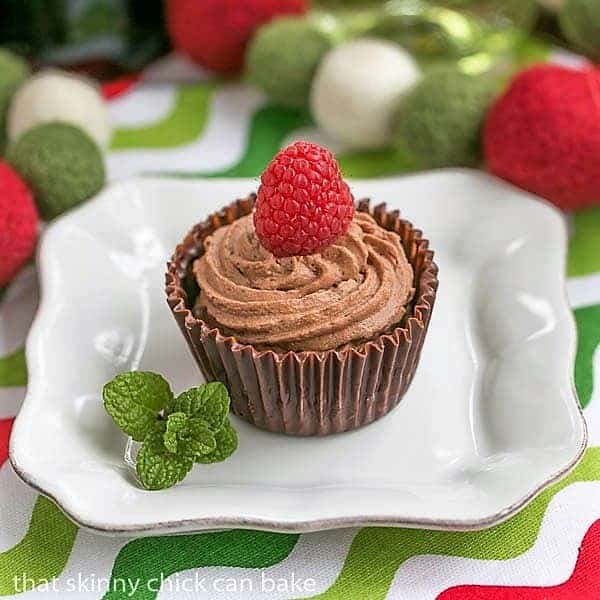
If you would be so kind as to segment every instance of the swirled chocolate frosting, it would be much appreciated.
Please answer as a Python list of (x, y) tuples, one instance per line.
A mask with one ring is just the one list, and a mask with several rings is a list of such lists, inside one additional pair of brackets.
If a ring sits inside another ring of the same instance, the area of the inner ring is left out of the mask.
[(349, 344), (358, 345), (390, 330), (402, 320), (413, 294), (413, 271), (407, 260), (398, 235), (379, 226), (369, 214), (357, 212), (347, 233), (321, 252), (307, 256), (277, 258), (261, 246), (256, 236), (251, 214), (218, 229), (205, 240), (205, 252), (192, 266), (201, 291), (194, 310), (197, 316), (227, 335), (232, 335), (240, 342), (282, 351), (325, 351)]

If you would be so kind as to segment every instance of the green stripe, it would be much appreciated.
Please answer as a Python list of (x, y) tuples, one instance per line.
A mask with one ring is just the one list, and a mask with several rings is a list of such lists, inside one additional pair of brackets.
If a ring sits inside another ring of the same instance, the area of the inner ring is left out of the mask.
[(215, 90), (215, 85), (203, 83), (198, 85), (180, 87), (177, 91), (174, 105), (169, 115), (161, 121), (148, 126), (133, 128), (121, 128), (116, 130), (113, 136), (111, 144), (111, 150), (118, 150), (148, 148), (171, 148), (191, 143), (197, 139), (204, 131), (208, 118), (210, 101)]
[[(28, 531), (20, 542), (8, 551), (0, 553), (0, 596), (12, 595), (48, 581), (60, 575), (67, 563), (77, 534), (77, 527), (63, 515), (61, 511), (49, 500), (40, 496), (35, 503)], [(23, 575), (27, 577), (28, 582), (23, 582)]]
[(256, 112), (253, 116), (246, 151), (238, 163), (227, 169), (207, 174), (210, 177), (257, 177), (262, 173), (272, 158), (279, 150), (286, 136), (296, 129), (309, 125), (311, 121), (309, 115), (298, 110), (272, 105), (267, 105)]
[(112, 570), (110, 591), (104, 596), (105, 600), (116, 600), (124, 597), (116, 582), (123, 580), (135, 580), (140, 582), (139, 589), (131, 598), (138, 600), (149, 600), (157, 597), (156, 582), (161, 577), (165, 578), (174, 573), (195, 568), (213, 566), (247, 568), (267, 568), (287, 558), (297, 542), (299, 536), (255, 531), (233, 530), (224, 532), (179, 536), (168, 536), (137, 539), (124, 546), (117, 556)]
[(409, 172), (415, 170), (415, 165), (407, 153), (390, 149), (387, 150), (342, 154), (337, 157), (342, 172), (345, 177), (352, 178), (371, 178)]
[(243, 155), (237, 163), (223, 170), (206, 172), (175, 172), (169, 171), (154, 174), (182, 178), (215, 177), (256, 177), (261, 174), (275, 153), (280, 149), (284, 139), (294, 130), (310, 124), (310, 117), (302, 111), (274, 105), (267, 105), (258, 110), (252, 117), (248, 139)]
[(600, 271), (600, 205), (576, 212), (573, 215), (575, 229), (574, 234), (570, 241), (567, 270), (569, 276), (579, 276), (586, 275)]
[(25, 353), (24, 349), (20, 349), (12, 354), (0, 358), (0, 387), (15, 387), (27, 385), (27, 370), (25, 358)]
[(575, 370), (575, 383), (580, 402), (583, 407), (587, 406), (591, 399), (594, 387), (594, 378), (593, 359), (596, 349), (600, 343), (600, 305), (596, 305), (575, 310), (574, 314), (577, 324), (579, 338), (577, 352)]

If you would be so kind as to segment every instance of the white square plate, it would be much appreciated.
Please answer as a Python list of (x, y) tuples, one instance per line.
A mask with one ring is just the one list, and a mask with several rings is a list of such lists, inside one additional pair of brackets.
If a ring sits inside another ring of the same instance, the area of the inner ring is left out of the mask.
[(290, 532), (372, 524), (464, 529), (487, 527), (513, 514), (545, 486), (574, 466), (586, 447), (586, 430), (572, 382), (576, 340), (574, 323), (564, 293), (566, 230), (562, 215), (544, 203), (480, 172), (439, 171), (410, 177), (351, 183), (356, 197), (370, 196), (375, 202), (387, 202), (423, 230), (437, 256), (440, 286), (431, 324), (415, 379), (403, 401), (390, 415), (363, 429), (326, 438), (293, 438), (263, 432), (232, 417), (240, 435), (239, 451), (226, 463), (196, 467), (183, 483), (166, 491), (150, 492), (139, 488), (122, 460), (125, 438), (104, 413), (100, 396), (103, 384), (121, 371), (139, 368), (163, 373), (177, 392), (200, 382), (200, 375), (164, 299), (165, 262), (189, 228), (209, 213), (256, 188), (257, 180), (189, 181), (142, 179), (113, 185), (100, 196), (46, 228), (39, 255), (43, 300), (28, 341), (29, 391), (11, 439), (11, 462), (23, 479), (56, 501), (71, 518), (86, 528), (113, 534), (181, 532), (211, 528), (246, 527)]

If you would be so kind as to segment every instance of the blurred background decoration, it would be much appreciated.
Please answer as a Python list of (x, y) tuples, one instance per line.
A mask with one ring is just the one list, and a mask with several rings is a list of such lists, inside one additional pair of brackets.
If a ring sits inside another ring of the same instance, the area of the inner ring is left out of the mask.
[[(226, 25), (249, 37), (260, 24), (284, 14), (299, 14), (310, 10), (311, 16), (329, 21), (329, 28), (337, 29), (339, 39), (366, 35), (385, 38), (398, 43), (424, 61), (439, 59), (454, 60), (474, 54), (508, 48), (531, 35), (573, 48), (598, 59), (600, 48), (599, 3), (595, 0), (416, 0), (316, 0), (310, 4), (304, 0), (266, 1), (245, 0), (230, 8), (227, 1), (185, 0), (3, 0), (0, 6), (0, 45), (26, 56), (36, 64), (47, 64), (76, 66), (104, 78), (113, 76), (119, 71), (137, 70), (169, 50), (170, 44), (166, 29), (167, 16), (172, 25), (171, 31), (177, 43), (177, 19), (188, 20), (190, 31)], [(226, 29), (216, 32), (215, 37), (232, 37)], [(507, 36), (503, 44), (497, 41), (500, 35)], [(198, 22), (203, 16), (211, 22)]]
[(109, 78), (121, 71), (141, 68), (169, 49), (169, 43), (165, 32), (162, 0), (3, 0), (0, 4), (0, 44), (28, 57), (37, 64), (48, 64), (77, 66), (98, 77)]
[[(200, 113), (212, 87), (237, 80), (251, 96), (260, 88), (274, 118), (267, 128), (282, 120), (290, 131), (306, 126), (337, 154), (346, 176), (384, 175), (415, 170), (456, 166), (481, 167), (539, 194), (566, 210), (600, 202), (600, 79), (592, 61), (600, 61), (600, 0), (589, 0), (189, 0), (1, 0), (0, 5), (0, 153), (8, 163), (0, 173), (0, 185), (9, 186), (15, 199), (25, 195), (14, 182), (20, 177), (37, 204), (37, 214), (27, 211), (27, 219), (54, 218), (95, 194), (105, 184), (105, 151), (128, 147), (121, 131), (114, 135), (106, 98), (135, 83), (146, 66), (174, 51), (194, 63), (210, 82), (189, 99), (186, 110)], [(548, 58), (551, 49), (562, 48), (562, 61), (577, 63), (577, 69), (525, 69)], [(179, 172), (180, 165), (168, 163), (160, 172), (185, 177), (205, 173), (202, 163), (192, 172)], [(30, 257), (14, 239), (10, 251), (17, 262)], [(257, 163), (250, 171), (237, 173), (257, 175), (265, 165)], [(278, 148), (270, 148), (259, 155), (263, 158)]]

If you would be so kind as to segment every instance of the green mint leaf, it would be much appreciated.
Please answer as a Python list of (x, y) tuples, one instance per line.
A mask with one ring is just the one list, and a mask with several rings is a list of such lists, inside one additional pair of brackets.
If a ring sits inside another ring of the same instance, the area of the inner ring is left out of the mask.
[(177, 412), (169, 414), (167, 421), (166, 430), (171, 432), (176, 433), (183, 430), (186, 426), (189, 418), (188, 415), (183, 412)]
[(189, 418), (184, 412), (177, 412), (169, 415), (166, 424), (166, 429), (163, 438), (165, 447), (172, 453), (178, 453), (178, 433), (185, 429)]
[(163, 442), (163, 437), (160, 433), (154, 432), (148, 435), (137, 455), (136, 470), (142, 485), (148, 490), (158, 490), (170, 487), (183, 480), (192, 467), (194, 461), (190, 458), (169, 452)]
[(164, 445), (169, 452), (173, 453), (177, 453), (178, 448), (178, 444), (177, 433), (172, 431), (166, 431), (163, 435), (163, 441)]
[(186, 413), (180, 412), (169, 414), (166, 424), (166, 430), (163, 437), (164, 446), (171, 452), (192, 458), (213, 452), (216, 447), (216, 443), (214, 435), (209, 427), (207, 422), (202, 419), (196, 418), (190, 418)]
[(215, 434), (216, 446), (215, 450), (209, 454), (204, 454), (195, 458), (196, 463), (208, 464), (223, 461), (234, 453), (238, 446), (238, 438), (237, 433), (231, 424), (230, 420), (227, 418), (222, 428)]
[(143, 441), (146, 435), (153, 430), (159, 412), (171, 403), (173, 396), (169, 385), (159, 374), (148, 372), (135, 371), (120, 374), (104, 386), (103, 391), (104, 407), (116, 424), (127, 434), (137, 441)]
[(229, 406), (230, 402), (228, 390), (221, 382), (211, 382), (196, 388), (193, 388), (179, 395), (172, 405), (175, 412), (183, 412), (192, 417), (198, 417), (207, 422), (210, 429), (214, 432), (220, 431), (229, 412)]
[(207, 422), (202, 419), (196, 418), (192, 418), (188, 422), (184, 430), (178, 434), (178, 452), (193, 459), (199, 456), (212, 453), (216, 448), (216, 441), (215, 436), (209, 427)]

